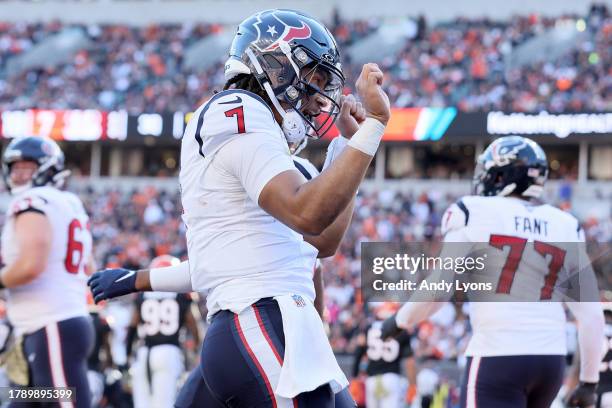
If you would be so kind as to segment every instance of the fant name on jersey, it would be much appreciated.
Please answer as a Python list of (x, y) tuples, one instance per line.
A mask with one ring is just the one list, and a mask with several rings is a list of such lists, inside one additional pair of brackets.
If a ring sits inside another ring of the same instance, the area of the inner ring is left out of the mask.
[[(493, 196), (467, 196), (452, 204), (443, 215), (441, 228), (446, 246), (462, 247), (463, 243), (474, 243), (488, 247), (487, 271), (493, 274), (497, 294), (507, 294), (509, 301), (483, 302), (473, 302), (469, 304), (470, 317), (474, 332), (466, 351), (467, 356), (522, 355), (540, 354), (546, 355), (566, 353), (565, 321), (566, 316), (561, 302), (534, 302), (539, 299), (550, 299), (556, 283), (549, 278), (554, 275), (560, 283), (578, 269), (580, 259), (588, 259), (583, 248), (584, 236), (577, 219), (570, 214), (547, 204), (539, 205), (518, 198)], [(561, 273), (551, 274), (551, 266), (558, 263)], [(533, 302), (516, 302), (511, 299), (534, 299)], [(563, 250), (571, 244), (574, 253)], [(508, 259), (515, 260), (508, 264)]]
[(2, 258), (6, 264), (14, 262), (18, 254), (14, 230), (16, 217), (27, 212), (33, 212), (45, 215), (51, 227), (52, 237), (51, 247), (46, 269), (30, 283), (8, 290), (8, 315), (11, 322), (16, 328), (18, 334), (31, 332), (43, 327), (50, 322), (63, 320), (74, 317), (88, 315), (86, 304), (86, 266), (91, 257), (92, 239), (89, 229), (89, 219), (79, 198), (70, 192), (61, 191), (53, 187), (45, 186), (30, 189), (14, 197), (8, 206), (5, 224), (3, 228), (1, 244)]
[(508, 197), (495, 197), (467, 196), (459, 200), (448, 208), (442, 218), (442, 234), (446, 235), (449, 231), (464, 229), (466, 236), (470, 242), (487, 242), (491, 233), (496, 233), (522, 237), (532, 240), (545, 240), (551, 242), (580, 242), (584, 240), (578, 220), (573, 216), (555, 207), (545, 204), (537, 205), (521, 199)]

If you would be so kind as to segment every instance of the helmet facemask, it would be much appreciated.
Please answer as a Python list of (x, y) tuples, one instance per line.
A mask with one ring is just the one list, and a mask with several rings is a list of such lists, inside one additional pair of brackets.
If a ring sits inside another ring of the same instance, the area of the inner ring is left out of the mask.
[[(283, 119), (281, 126), (291, 148), (301, 146), (306, 136), (318, 139), (327, 133), (333, 126), (340, 110), (339, 102), (344, 84), (344, 78), (340, 70), (332, 65), (313, 59), (309, 54), (307, 50), (297, 47), (292, 50), (288, 43), (282, 41), (277, 49), (263, 54), (259, 59), (251, 49), (247, 49), (246, 53), (253, 67), (257, 81), (264, 90), (274, 106)], [(315, 98), (324, 102), (316, 116), (319, 120), (305, 112), (305, 108), (314, 103), (318, 103)], [(326, 79), (323, 90), (311, 81), (316, 76), (322, 76)], [(289, 107), (284, 108), (281, 103)]]
[[(296, 149), (302, 146), (306, 137), (320, 138), (332, 127), (340, 110), (339, 102), (345, 79), (341, 69), (340, 56), (337, 44), (331, 32), (321, 23), (313, 17), (299, 11), (284, 9), (271, 9), (256, 13), (242, 21), (233, 40), (225, 67), (226, 87), (231, 85), (231, 81), (241, 75), (251, 75), (259, 87), (255, 92), (266, 99), (281, 118), (281, 127), (291, 149)], [(322, 74), (326, 80), (324, 84), (321, 80)], [(318, 81), (310, 81), (314, 76)]]

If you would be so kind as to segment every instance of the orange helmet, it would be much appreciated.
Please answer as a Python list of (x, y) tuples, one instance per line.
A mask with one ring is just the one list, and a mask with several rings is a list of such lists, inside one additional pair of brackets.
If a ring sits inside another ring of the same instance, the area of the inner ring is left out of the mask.
[(376, 302), (374, 309), (374, 313), (377, 318), (383, 320), (388, 318), (392, 316), (396, 312), (397, 312), (400, 306), (398, 302), (392, 302), (386, 301), (388, 302), (380, 302), (382, 303)]
[(181, 261), (177, 258), (170, 255), (162, 255), (157, 257), (156, 257), (151, 261), (150, 268), (159, 268), (179, 265)]

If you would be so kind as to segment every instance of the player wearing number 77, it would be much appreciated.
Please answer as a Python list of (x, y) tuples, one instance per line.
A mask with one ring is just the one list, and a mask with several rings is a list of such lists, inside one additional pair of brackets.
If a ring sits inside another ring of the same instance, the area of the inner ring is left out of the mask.
[[(581, 362), (580, 377), (581, 384), (569, 399), (570, 406), (587, 407), (594, 404), (604, 335), (603, 314), (598, 300), (596, 280), (592, 269), (578, 261), (588, 259), (583, 247), (584, 236), (576, 217), (549, 205), (537, 203), (533, 200), (541, 195), (548, 172), (548, 164), (541, 146), (528, 139), (516, 135), (495, 140), (478, 159), (475, 175), (475, 195), (465, 197), (450, 206), (443, 216), (441, 227), (445, 243), (443, 251), (458, 252), (475, 243), (484, 243), (495, 251), (505, 255), (505, 261), (499, 264), (500, 272), (496, 292), (500, 296), (523, 296), (525, 292), (533, 291), (534, 299), (550, 300), (553, 294), (559, 275), (579, 272), (581, 294), (587, 293), (587, 298), (565, 303), (578, 321)], [(498, 302), (471, 302), (469, 311), (474, 333), (466, 350), (467, 362), (462, 388), (461, 407), (549, 408), (562, 384), (566, 353), (565, 313), (561, 302)], [(429, 317), (442, 306), (443, 302), (407, 302), (397, 313), (383, 323), (382, 336), (388, 337)]]
[[(13, 375), (10, 381), (32, 387), (76, 387), (76, 400), (69, 405), (79, 407), (89, 407), (91, 400), (86, 370), (86, 359), (93, 344), (93, 328), (88, 315), (86, 300), (86, 270), (91, 259), (92, 238), (89, 229), (89, 219), (80, 200), (74, 194), (60, 190), (70, 171), (64, 169), (64, 156), (58, 145), (50, 139), (34, 137), (13, 139), (4, 151), (2, 161), (4, 181), (13, 197), (8, 207), (1, 243), (2, 258), (6, 265), (0, 274), (0, 287), (8, 289), (7, 304), (8, 318), (15, 328), (18, 345), (11, 351), (24, 362), (6, 370)], [(18, 366), (27, 366), (28, 370), (12, 370)]]

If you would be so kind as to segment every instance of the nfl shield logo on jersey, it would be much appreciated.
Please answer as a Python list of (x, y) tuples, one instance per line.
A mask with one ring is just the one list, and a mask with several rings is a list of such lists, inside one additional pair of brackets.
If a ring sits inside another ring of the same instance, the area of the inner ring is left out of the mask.
[(292, 297), (297, 307), (305, 307), (306, 305), (306, 303), (303, 298), (299, 295), (292, 295)]

